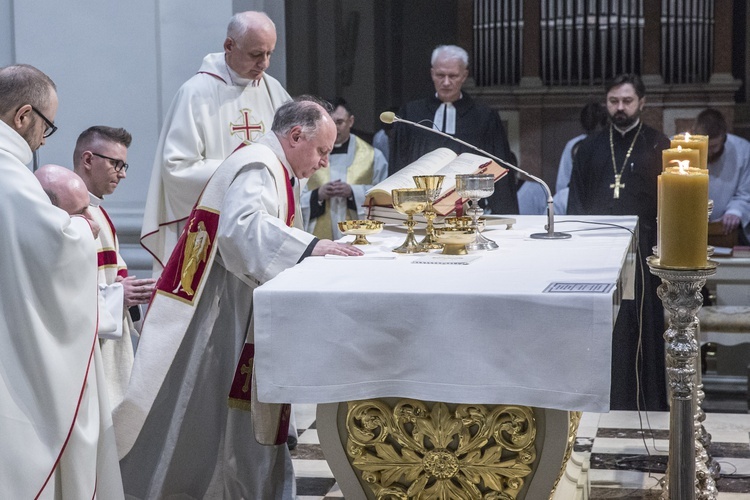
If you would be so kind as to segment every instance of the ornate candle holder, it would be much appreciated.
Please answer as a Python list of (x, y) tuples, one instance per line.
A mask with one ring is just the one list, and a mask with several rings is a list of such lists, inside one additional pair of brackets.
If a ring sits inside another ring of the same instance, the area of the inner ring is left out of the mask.
[(485, 237), (477, 230), (478, 220), (479, 216), (483, 214), (483, 210), (478, 205), (479, 200), (491, 196), (494, 191), (494, 176), (491, 174), (458, 174), (456, 177), (456, 192), (463, 198), (469, 198), (472, 202), (472, 208), (467, 211), (472, 215), (473, 226), (475, 229), (475, 241), (467, 246), (471, 250), (490, 250), (497, 249), (498, 245), (493, 241)]
[(367, 235), (378, 233), (382, 231), (384, 224), (382, 221), (372, 220), (346, 220), (338, 222), (338, 227), (342, 234), (349, 235), (355, 235), (355, 239), (351, 244), (358, 245), (369, 245), (370, 243), (366, 238)]
[(396, 189), (392, 190), (392, 202), (394, 209), (403, 214), (407, 215), (407, 219), (404, 223), (407, 228), (407, 237), (403, 244), (392, 251), (394, 252), (408, 254), (427, 251), (415, 240), (413, 228), (416, 223), (413, 219), (414, 214), (423, 212), (427, 205), (427, 194), (425, 189), (417, 188), (407, 188), (405, 189)]
[(716, 264), (709, 261), (705, 268), (677, 269), (661, 266), (658, 257), (652, 256), (647, 259), (651, 273), (661, 278), (662, 282), (658, 289), (658, 295), (669, 314), (669, 327), (663, 336), (667, 342), (666, 361), (670, 395), (669, 457), (666, 480), (663, 486), (662, 499), (694, 500), (698, 498), (716, 500), (718, 491), (708, 464), (708, 457), (701, 441), (697, 438), (699, 434), (694, 421), (694, 407), (696, 403), (696, 369), (699, 365), (697, 332), (699, 324), (697, 316), (703, 301), (700, 291), (708, 277), (716, 273)]
[(442, 185), (445, 175), (419, 175), (413, 177), (417, 187), (425, 189), (427, 194), (427, 205), (424, 211), (424, 215), (427, 222), (426, 235), (420, 243), (424, 249), (438, 249), (442, 248), (442, 244), (437, 241), (435, 237), (433, 222), (437, 214), (433, 207), (433, 203), (438, 197), (440, 193)]

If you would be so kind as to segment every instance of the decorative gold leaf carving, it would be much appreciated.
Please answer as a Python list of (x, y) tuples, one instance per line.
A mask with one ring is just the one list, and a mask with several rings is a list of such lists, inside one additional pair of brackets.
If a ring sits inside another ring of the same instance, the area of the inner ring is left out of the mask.
[(391, 408), (381, 400), (349, 402), (346, 425), (348, 435), (347, 450), (353, 465), (360, 473), (377, 498), (382, 500), (416, 498), (427, 500), (485, 499), (492, 500), (514, 500), (524, 485), (524, 478), (530, 474), (536, 457), (534, 444), (536, 436), (536, 422), (531, 408), (516, 406), (497, 406), (488, 410), (484, 405), (457, 405), (453, 411), (444, 403), (434, 403), (430, 409), (425, 402), (407, 399), (399, 401)]

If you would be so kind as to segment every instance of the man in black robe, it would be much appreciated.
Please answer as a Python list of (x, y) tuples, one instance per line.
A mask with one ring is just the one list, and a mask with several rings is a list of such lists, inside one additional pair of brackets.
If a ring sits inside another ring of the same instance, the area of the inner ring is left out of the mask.
[[(651, 274), (645, 262), (656, 242), (657, 179), (661, 171), (661, 151), (669, 147), (669, 140), (660, 132), (642, 123), (641, 114), (645, 101), (645, 87), (638, 75), (619, 75), (607, 88), (606, 104), (611, 123), (604, 130), (584, 140), (576, 153), (570, 183), (568, 214), (595, 215), (636, 215), (640, 218), (638, 234), (640, 257), (636, 271), (636, 300), (623, 300), (613, 333), (613, 346), (611, 410), (667, 410), (664, 347), (664, 314), (662, 304), (655, 292), (660, 280)], [(639, 332), (640, 297), (643, 292), (642, 332)]]
[[(425, 124), (478, 147), (514, 165), (517, 161), (510, 149), (506, 133), (498, 113), (461, 92), (461, 88), (468, 75), (468, 55), (463, 48), (452, 46), (438, 46), (433, 52), (431, 74), (436, 93), (428, 98), (409, 102), (400, 109), (398, 116), (404, 119)], [(466, 152), (481, 154), (452, 140), (407, 124), (396, 122), (394, 126), (389, 163), (389, 176), (425, 154), (441, 147), (449, 148), (459, 154)], [(480, 205), (496, 214), (518, 214), (518, 204), (516, 194), (515, 176), (511, 172), (495, 183), (495, 191), (491, 197), (480, 201)]]

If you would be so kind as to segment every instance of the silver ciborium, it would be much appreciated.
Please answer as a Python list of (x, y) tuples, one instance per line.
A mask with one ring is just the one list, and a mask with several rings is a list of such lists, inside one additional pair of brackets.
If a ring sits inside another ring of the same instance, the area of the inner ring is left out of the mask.
[(471, 250), (490, 250), (497, 249), (498, 245), (493, 241), (483, 236), (477, 228), (479, 216), (483, 214), (483, 210), (479, 207), (478, 200), (491, 196), (494, 191), (494, 176), (491, 174), (458, 174), (456, 177), (456, 192), (463, 198), (469, 198), (472, 202), (472, 208), (468, 210), (472, 218), (472, 224), (475, 230), (475, 241), (467, 245), (467, 248)]
[(400, 213), (407, 215), (407, 219), (404, 223), (407, 228), (407, 237), (403, 244), (392, 251), (394, 252), (408, 254), (427, 251), (415, 239), (413, 229), (416, 223), (413, 218), (414, 214), (420, 213), (424, 211), (427, 205), (427, 194), (425, 189), (419, 188), (392, 189), (392, 202), (394, 209)]
[(427, 222), (426, 230), (426, 234), (420, 243), (424, 249), (442, 249), (442, 244), (437, 241), (435, 237), (433, 222), (437, 214), (433, 206), (433, 202), (437, 199), (440, 194), (443, 181), (445, 176), (443, 175), (418, 175), (413, 177), (417, 188), (425, 188), (427, 195), (427, 205), (424, 211), (424, 216)]

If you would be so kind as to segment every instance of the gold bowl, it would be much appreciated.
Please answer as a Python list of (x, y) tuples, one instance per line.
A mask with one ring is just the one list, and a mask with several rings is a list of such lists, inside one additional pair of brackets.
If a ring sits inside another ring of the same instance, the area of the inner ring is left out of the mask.
[(437, 241), (444, 245), (442, 253), (448, 255), (463, 255), (467, 254), (466, 245), (472, 243), (475, 239), (475, 232), (473, 228), (467, 227), (447, 227), (445, 228), (435, 228), (435, 234)]
[[(468, 229), (474, 227), (472, 226), (473, 222), (472, 217), (468, 216), (464, 216), (460, 217), (446, 217), (444, 220), (445, 226), (451, 228), (455, 228)], [(485, 222), (485, 218), (479, 218), (477, 222), (479, 231), (484, 230)]]
[(356, 237), (352, 244), (359, 245), (367, 245), (371, 243), (366, 239), (366, 235), (376, 234), (383, 230), (384, 222), (375, 220), (347, 220), (338, 222), (339, 231), (346, 235), (355, 235)]

